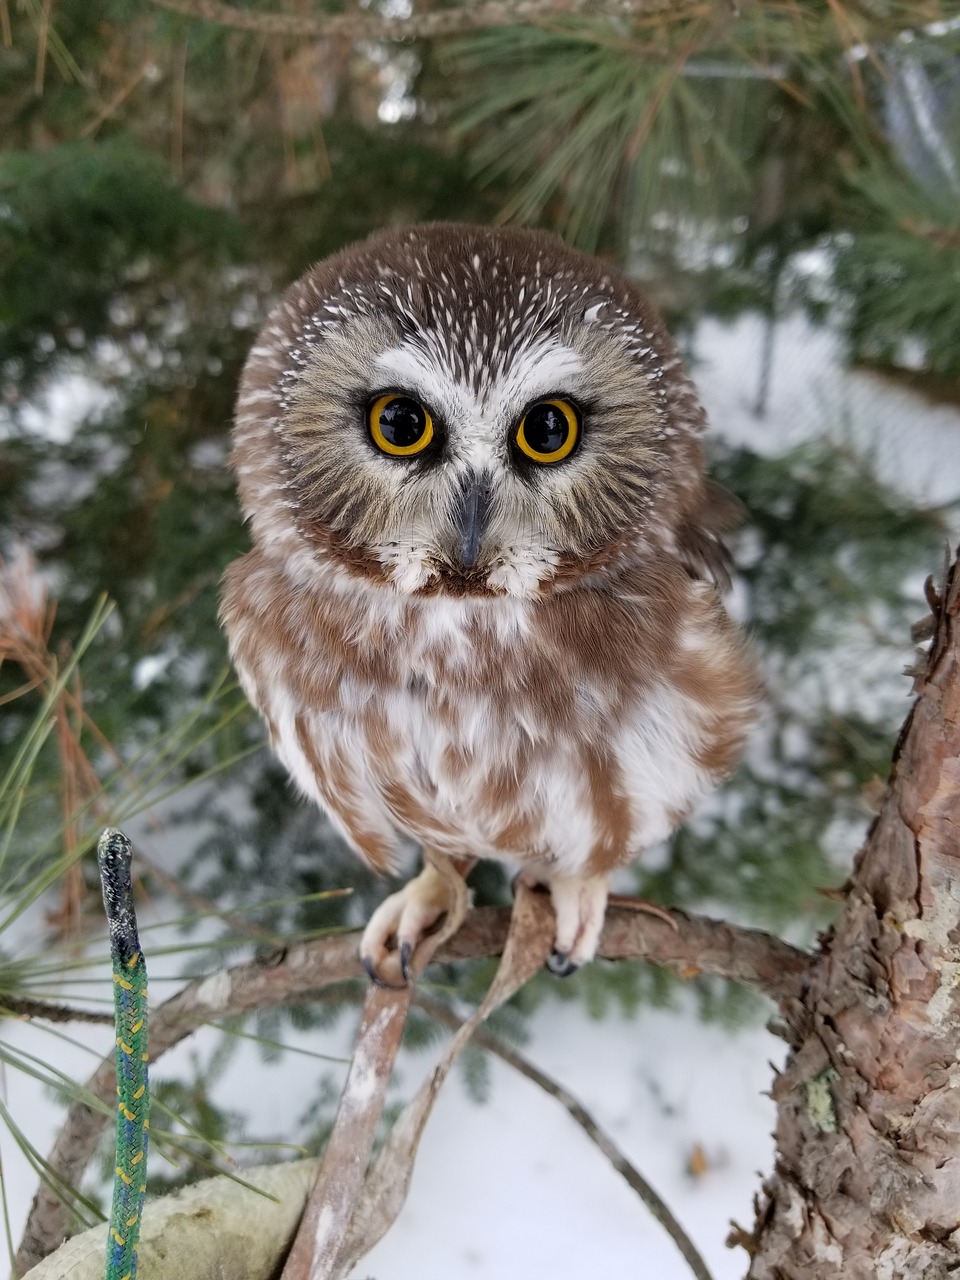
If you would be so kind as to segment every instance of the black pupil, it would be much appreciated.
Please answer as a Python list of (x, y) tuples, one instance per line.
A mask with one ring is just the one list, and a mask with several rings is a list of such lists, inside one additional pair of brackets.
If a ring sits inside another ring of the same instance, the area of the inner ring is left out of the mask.
[(397, 396), (381, 408), (378, 425), (383, 437), (388, 443), (400, 448), (405, 448), (416, 444), (422, 437), (426, 429), (426, 416), (422, 406), (412, 399)]
[(533, 407), (525, 417), (523, 430), (526, 441), (532, 450), (545, 454), (555, 453), (563, 447), (569, 434), (569, 425), (565, 414), (556, 406), (544, 403)]

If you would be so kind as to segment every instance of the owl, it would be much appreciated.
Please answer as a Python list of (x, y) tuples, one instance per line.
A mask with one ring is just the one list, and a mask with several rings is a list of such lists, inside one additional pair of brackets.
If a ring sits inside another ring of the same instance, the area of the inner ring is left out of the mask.
[(431, 224), (383, 232), (314, 266), (282, 296), (249, 354), (238, 398), (232, 460), (254, 547), (225, 573), (221, 616), (241, 684), (266, 721), (273, 747), (301, 791), (320, 805), (360, 856), (377, 871), (392, 872), (410, 838), (424, 851), (424, 870), (377, 909), (362, 936), (361, 955), (371, 977), (406, 982), (417, 943), (452, 905), (444, 859), (491, 858), (506, 862), (549, 890), (556, 915), (553, 971), (570, 974), (596, 953), (612, 874), (668, 835), (736, 765), (754, 714), (758, 682), (748, 649), (720, 602), (728, 558), (721, 539), (731, 503), (703, 478), (703, 412), (662, 323), (637, 288), (606, 265), (539, 231)]

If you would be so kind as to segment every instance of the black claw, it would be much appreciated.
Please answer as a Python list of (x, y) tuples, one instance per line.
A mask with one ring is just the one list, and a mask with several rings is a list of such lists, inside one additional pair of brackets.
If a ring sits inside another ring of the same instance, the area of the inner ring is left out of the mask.
[(413, 946), (408, 940), (401, 943), (399, 950), (399, 957), (400, 969), (406, 985), (410, 984), (411, 978), (409, 967), (410, 960), (413, 952)]
[(580, 966), (570, 961), (568, 953), (554, 948), (546, 962), (546, 968), (558, 978), (566, 978), (577, 972)]
[(382, 979), (374, 965), (373, 960), (368, 956), (362, 955), (361, 958), (362, 965), (370, 980), (376, 986), (385, 990), (402, 990), (408, 983), (399, 986), (386, 982)]

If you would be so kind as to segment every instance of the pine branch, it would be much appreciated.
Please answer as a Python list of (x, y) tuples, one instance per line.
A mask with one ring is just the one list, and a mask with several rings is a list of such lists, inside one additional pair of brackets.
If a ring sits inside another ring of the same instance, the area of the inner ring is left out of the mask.
[(727, 3), (705, 3), (701, 0), (527, 0), (487, 0), (483, 3), (413, 13), (402, 19), (361, 11), (339, 14), (281, 14), (241, 9), (220, 0), (151, 0), (156, 6), (199, 20), (270, 36), (305, 38), (339, 38), (351, 40), (391, 40), (437, 38), (489, 27), (515, 25), (565, 17), (638, 19), (654, 17), (675, 20), (730, 10)]
[[(619, 904), (609, 908), (598, 954), (608, 960), (643, 959), (672, 969), (687, 978), (703, 971), (760, 990), (784, 1006), (801, 998), (809, 959), (805, 953), (764, 932), (673, 911), (660, 918)], [(199, 1027), (258, 1009), (306, 998), (335, 983), (365, 978), (358, 953), (359, 932), (322, 937), (193, 981), (151, 1013), (151, 1062), (155, 1061)], [(88, 1104), (73, 1103), (48, 1158), (51, 1168), (68, 1183), (78, 1184), (92, 1156), (108, 1118)], [(509, 932), (509, 908), (487, 907), (472, 911), (459, 932), (437, 953), (438, 963), (501, 956)], [(23, 1274), (59, 1245), (66, 1232), (66, 1212), (54, 1193), (44, 1184), (37, 1191), (17, 1257), (18, 1274)], [(98, 1100), (111, 1103), (115, 1095), (115, 1073), (112, 1052), (85, 1084), (86, 1089)]]
[(114, 1018), (112, 1013), (102, 1013), (59, 1004), (41, 999), (8, 996), (0, 999), (0, 1017), (9, 1016), (26, 1021), (40, 1020), (57, 1023), (78, 1022), (114, 1026)]

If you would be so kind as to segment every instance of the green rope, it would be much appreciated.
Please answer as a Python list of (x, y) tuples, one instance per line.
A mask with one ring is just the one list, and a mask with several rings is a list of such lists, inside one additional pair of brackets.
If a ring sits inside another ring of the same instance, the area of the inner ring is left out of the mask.
[(106, 829), (98, 841), (98, 859), (104, 903), (109, 924), (114, 990), (118, 1105), (114, 1191), (107, 1244), (105, 1280), (134, 1280), (137, 1268), (137, 1252), (146, 1177), (149, 1098), (147, 1071), (147, 974), (138, 936), (131, 881), (131, 843), (118, 829)]

